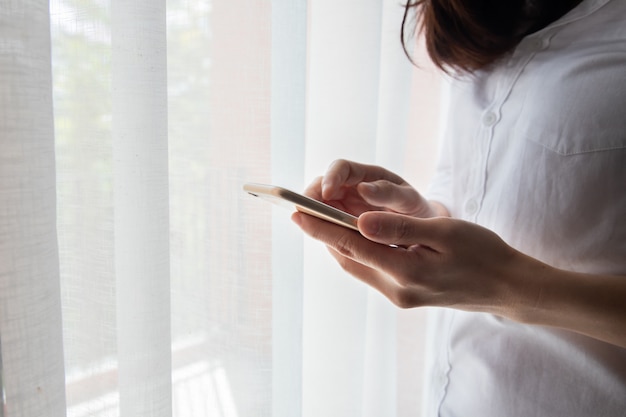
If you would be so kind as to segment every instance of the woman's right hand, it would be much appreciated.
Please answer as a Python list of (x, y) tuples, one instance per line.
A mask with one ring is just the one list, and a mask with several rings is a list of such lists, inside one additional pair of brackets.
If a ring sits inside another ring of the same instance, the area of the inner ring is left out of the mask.
[(387, 211), (422, 218), (440, 216), (447, 216), (447, 210), (440, 204), (429, 202), (401, 177), (379, 166), (368, 165), (341, 159), (333, 162), (323, 176), (316, 178), (313, 182), (304, 192), (308, 196), (326, 203), (357, 216), (367, 211)]

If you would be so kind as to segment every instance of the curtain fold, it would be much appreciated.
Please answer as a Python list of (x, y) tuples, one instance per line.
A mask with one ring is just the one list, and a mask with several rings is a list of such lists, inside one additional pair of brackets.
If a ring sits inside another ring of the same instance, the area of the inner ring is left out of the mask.
[(56, 231), (56, 186), (50, 50), (50, 27), (47, 0), (12, 1), (4, 0), (0, 2), (0, 333), (4, 413), (8, 416), (65, 416), (64, 364), (63, 360), (59, 260)]
[(167, 62), (166, 2), (150, 0), (113, 0), (111, 10), (112, 73), (112, 130), (115, 260), (117, 311), (117, 347), (120, 414), (131, 416), (171, 416), (172, 410), (171, 363), (169, 209)]
[[(307, 41), (307, 0), (274, 0), (272, 4), (271, 93), (271, 182), (296, 190), (301, 190), (304, 186), (305, 147), (306, 81), (307, 50), (303, 47)], [(272, 213), (271, 245), (272, 289), (272, 417), (290, 417), (302, 414), (302, 387), (303, 383), (302, 364), (303, 357), (302, 326), (303, 272), (303, 244), (301, 235), (292, 225), (285, 211), (277, 207)]]

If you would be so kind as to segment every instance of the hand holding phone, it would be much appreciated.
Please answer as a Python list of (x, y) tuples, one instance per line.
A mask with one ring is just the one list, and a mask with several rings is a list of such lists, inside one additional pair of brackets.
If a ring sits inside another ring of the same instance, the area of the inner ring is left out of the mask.
[(252, 195), (281, 206), (293, 209), (354, 230), (358, 230), (357, 222), (358, 218), (350, 214), (322, 202), (279, 186), (254, 183), (246, 183), (242, 189)]

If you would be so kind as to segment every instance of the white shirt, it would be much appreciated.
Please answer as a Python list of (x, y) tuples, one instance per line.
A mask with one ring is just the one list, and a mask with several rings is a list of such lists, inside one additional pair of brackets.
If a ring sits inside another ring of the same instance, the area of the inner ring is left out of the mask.
[[(495, 231), (510, 245), (527, 254), (559, 268), (584, 272), (626, 275), (626, 0), (586, 0), (553, 24), (526, 38), (493, 69), (452, 81), (441, 159), (428, 196), (445, 204), (453, 217), (473, 221)], [(626, 416), (626, 349), (563, 330), (520, 324), (487, 314), (440, 309), (434, 313), (427, 385), (425, 416), (503, 417), (508, 416), (553, 416), (576, 417)]]

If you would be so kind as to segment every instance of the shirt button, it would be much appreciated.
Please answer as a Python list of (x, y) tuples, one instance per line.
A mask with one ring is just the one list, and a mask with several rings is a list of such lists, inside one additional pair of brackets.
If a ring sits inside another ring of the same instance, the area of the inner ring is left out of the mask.
[(532, 43), (532, 47), (536, 50), (541, 50), (546, 49), (549, 45), (549, 39), (548, 39), (536, 38), (538, 39), (534, 39)]
[(434, 372), (433, 379), (433, 384), (432, 382), (433, 387), (437, 392), (447, 385), (447, 375), (445, 371), (441, 370), (438, 370)]
[(497, 120), (497, 115), (493, 112), (489, 112), (483, 115), (482, 121), (485, 126), (491, 126), (495, 124)]
[(465, 205), (465, 210), (467, 214), (472, 215), (476, 213), (478, 209), (478, 204), (476, 200), (475, 199), (471, 199), (467, 201)]

